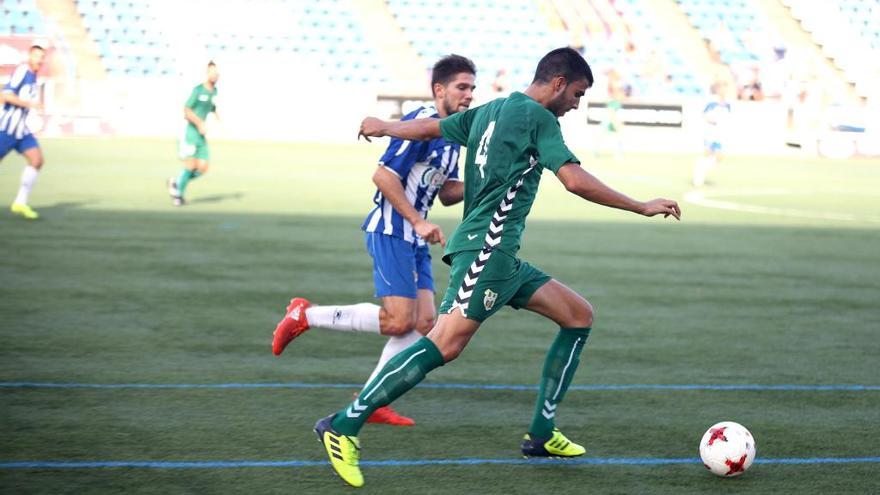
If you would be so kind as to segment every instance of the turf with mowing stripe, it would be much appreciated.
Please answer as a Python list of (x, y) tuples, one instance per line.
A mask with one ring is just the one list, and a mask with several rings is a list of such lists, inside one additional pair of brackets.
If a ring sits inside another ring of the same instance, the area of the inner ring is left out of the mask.
[[(354, 303), (370, 299), (373, 284), (359, 226), (371, 203), (370, 173), (381, 150), (377, 145), (327, 146), (254, 143), (215, 143), (213, 170), (191, 184), (187, 208), (172, 209), (162, 179), (177, 172), (174, 142), (157, 140), (43, 140), (47, 163), (32, 196), (44, 220), (29, 223), (0, 213), (0, 381), (113, 383), (356, 382), (368, 376), (383, 344), (376, 336), (309, 331), (277, 359), (270, 354), (270, 333), (290, 295), (305, 295), (319, 302)], [(733, 158), (719, 168), (707, 193), (744, 191), (723, 200), (766, 207), (847, 214), (863, 220), (838, 221), (725, 211), (685, 204), (683, 223), (646, 219), (585, 204), (567, 195), (548, 173), (527, 229), (522, 256), (586, 295), (596, 307), (597, 323), (574, 384), (877, 384), (880, 277), (880, 233), (876, 222), (880, 169), (877, 162)], [(321, 460), (323, 455), (310, 429), (315, 420), (347, 403), (353, 389), (168, 390), (0, 389), (0, 461), (135, 461)], [(571, 391), (559, 414), (559, 427), (595, 457), (693, 458), (705, 427), (726, 418), (744, 423), (756, 435), (759, 458), (878, 456), (880, 451), (869, 439), (879, 434), (880, 391)], [(537, 492), (651, 493), (716, 492), (783, 493), (864, 493), (876, 489), (877, 464), (764, 465), (735, 480), (717, 480), (698, 465), (632, 466), (512, 465), (367, 467), (365, 493)], [(534, 392), (424, 389), (408, 394), (396, 407), (419, 422), (415, 428), (366, 427), (362, 436), (365, 460), (513, 458), (532, 409)], [(336, 493), (343, 487), (326, 467), (215, 470), (87, 469), (0, 470), (0, 490), (11, 493), (174, 492)], [(506, 309), (486, 324), (459, 360), (431, 374), (430, 383), (532, 384), (537, 381), (544, 353), (556, 330), (537, 316)], [(637, 157), (586, 164), (590, 170), (633, 196), (685, 196), (691, 156)], [(0, 197), (13, 198), (22, 161), (10, 156), (0, 165)], [(432, 214), (450, 234), (460, 209), (438, 207)], [(435, 250), (435, 279), (442, 292), (447, 272)], [(747, 194), (760, 188), (781, 190), (771, 195)]]

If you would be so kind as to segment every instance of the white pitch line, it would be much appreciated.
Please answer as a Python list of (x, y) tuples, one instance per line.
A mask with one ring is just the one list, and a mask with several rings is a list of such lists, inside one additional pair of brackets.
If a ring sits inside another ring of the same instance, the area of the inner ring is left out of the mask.
[[(742, 212), (769, 215), (774, 215), (791, 217), (840, 221), (857, 222), (880, 223), (880, 217), (816, 211), (808, 211), (795, 209), (770, 207), (752, 205), (709, 198), (703, 190), (692, 190), (685, 193), (684, 200), (689, 203), (712, 208)], [(798, 194), (792, 191), (783, 189), (769, 189), (765, 190), (715, 192), (712, 196), (768, 196), (791, 195)]]

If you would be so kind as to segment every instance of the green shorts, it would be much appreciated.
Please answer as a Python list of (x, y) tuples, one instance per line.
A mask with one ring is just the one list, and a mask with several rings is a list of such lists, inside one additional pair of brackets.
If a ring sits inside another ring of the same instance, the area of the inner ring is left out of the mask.
[(178, 142), (178, 152), (180, 160), (192, 158), (208, 162), (210, 158), (210, 154), (207, 142), (203, 136), (193, 137), (188, 135)]
[(453, 308), (460, 308), (464, 316), (472, 320), (482, 322), (503, 306), (508, 305), (516, 309), (524, 307), (535, 292), (542, 286), (551, 280), (550, 276), (526, 262), (498, 250), (491, 251), (462, 251), (451, 255), (450, 283), (440, 308), (440, 314), (451, 312)]

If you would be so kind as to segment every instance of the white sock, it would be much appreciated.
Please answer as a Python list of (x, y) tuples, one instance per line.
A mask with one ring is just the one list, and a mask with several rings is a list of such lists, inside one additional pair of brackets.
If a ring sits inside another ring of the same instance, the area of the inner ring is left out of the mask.
[(377, 365), (369, 378), (365, 383), (368, 384), (373, 381), (388, 361), (400, 352), (413, 344), (421, 338), (422, 334), (415, 330), (409, 332), (400, 336), (393, 336), (389, 338), (384, 347)]
[(708, 157), (702, 157), (698, 159), (694, 168), (693, 179), (693, 184), (696, 186), (700, 186), (704, 185), (707, 173), (714, 165), (715, 159), (709, 155)]
[(22, 172), (21, 177), (20, 187), (14, 203), (27, 204), (30, 192), (38, 176), (39, 170), (31, 166), (27, 165)]
[(376, 333), (380, 332), (379, 314), (382, 307), (371, 303), (363, 303), (354, 305), (340, 306), (313, 306), (305, 310), (310, 327), (318, 327), (328, 329), (346, 331), (358, 331)]

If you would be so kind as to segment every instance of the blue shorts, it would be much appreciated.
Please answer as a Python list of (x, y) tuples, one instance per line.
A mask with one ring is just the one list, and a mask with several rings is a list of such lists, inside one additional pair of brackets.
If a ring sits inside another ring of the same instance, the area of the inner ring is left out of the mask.
[(718, 141), (704, 141), (705, 149), (711, 153), (719, 153), (722, 149), (722, 144)]
[(420, 246), (397, 237), (378, 233), (366, 232), (365, 239), (367, 249), (373, 259), (373, 273), (376, 297), (398, 296), (417, 299), (417, 290), (421, 289), (434, 290), (430, 251), (428, 245)]
[(34, 148), (39, 146), (37, 141), (32, 134), (28, 134), (20, 139), (16, 139), (15, 137), (4, 132), (0, 132), (0, 159), (4, 158), (10, 151), (14, 149), (20, 154), (29, 149)]

